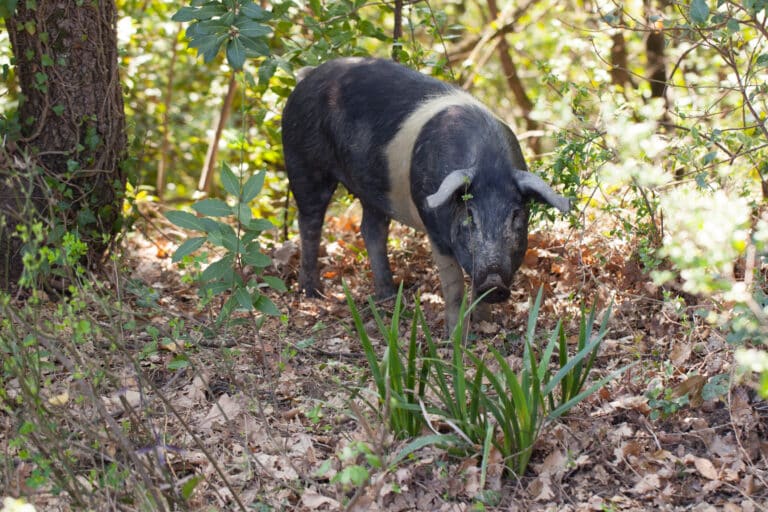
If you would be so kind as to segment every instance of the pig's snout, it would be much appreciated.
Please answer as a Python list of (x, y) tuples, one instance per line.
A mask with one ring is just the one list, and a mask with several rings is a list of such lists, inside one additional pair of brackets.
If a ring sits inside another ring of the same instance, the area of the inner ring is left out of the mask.
[(484, 302), (493, 303), (501, 302), (507, 299), (510, 295), (510, 291), (508, 286), (499, 274), (495, 273), (489, 273), (481, 283), (477, 284), (475, 288), (476, 296), (482, 296), (488, 292), (483, 299)]

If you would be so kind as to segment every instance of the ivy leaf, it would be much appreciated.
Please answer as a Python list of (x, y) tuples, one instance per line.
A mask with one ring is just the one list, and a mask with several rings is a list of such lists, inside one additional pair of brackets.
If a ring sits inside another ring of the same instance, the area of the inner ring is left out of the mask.
[(7, 18), (11, 16), (14, 12), (17, 6), (18, 0), (0, 0), (0, 17)]
[(710, 9), (707, 3), (707, 0), (692, 0), (689, 13), (691, 18), (695, 23), (700, 24), (704, 24), (709, 19)]

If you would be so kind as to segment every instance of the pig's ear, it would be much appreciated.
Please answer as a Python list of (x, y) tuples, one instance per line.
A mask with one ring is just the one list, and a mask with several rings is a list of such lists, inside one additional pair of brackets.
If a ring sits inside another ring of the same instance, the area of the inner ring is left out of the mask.
[(571, 203), (569, 199), (559, 195), (555, 192), (540, 178), (536, 175), (529, 172), (516, 170), (514, 172), (516, 181), (523, 195), (540, 202), (547, 204), (556, 208), (564, 214), (570, 210)]
[(476, 172), (476, 166), (471, 168), (455, 170), (446, 176), (437, 191), (427, 197), (427, 203), (430, 208), (435, 208), (445, 203), (458, 190), (471, 182)]

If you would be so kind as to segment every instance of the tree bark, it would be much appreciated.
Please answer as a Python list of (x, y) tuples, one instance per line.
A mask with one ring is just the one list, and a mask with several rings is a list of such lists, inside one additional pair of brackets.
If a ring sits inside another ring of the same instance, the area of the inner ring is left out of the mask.
[(214, 130), (210, 138), (206, 156), (200, 179), (198, 185), (198, 190), (204, 192), (205, 196), (210, 195), (211, 184), (216, 165), (218, 153), (218, 146), (229, 116), (232, 106), (237, 85), (236, 74), (233, 72), (229, 83), (227, 92), (221, 109), (218, 118), (214, 120)]
[[(667, 77), (666, 72), (665, 39), (663, 32), (663, 24), (659, 21), (655, 22), (649, 19), (650, 30), (646, 39), (647, 77), (649, 81), (651, 89), (651, 97), (656, 98), (666, 98)], [(665, 0), (658, 1), (655, 10), (653, 0), (646, 0), (646, 8), (649, 14), (656, 12), (661, 13), (666, 5)]]
[[(0, 216), (6, 216), (6, 225), (22, 222), (31, 223), (30, 216), (49, 224), (49, 243), (57, 244), (56, 234), (68, 230), (76, 231), (88, 245), (91, 262), (101, 256), (114, 238), (121, 210), (121, 195), (126, 181), (121, 167), (126, 141), (122, 93), (119, 80), (116, 30), (117, 12), (114, 0), (38, 0), (38, 2), (19, 2), (16, 12), (6, 22), (16, 63), (16, 71), (21, 91), (19, 111), (20, 138), (5, 148), (5, 157), (14, 161), (11, 171), (0, 177)], [(0, 261), (0, 286), (9, 284), (17, 278), (20, 252), (4, 262)], [(17, 211), (20, 204), (28, 206), (30, 197), (37, 208), (30, 211)], [(13, 243), (0, 232), (0, 248)]]

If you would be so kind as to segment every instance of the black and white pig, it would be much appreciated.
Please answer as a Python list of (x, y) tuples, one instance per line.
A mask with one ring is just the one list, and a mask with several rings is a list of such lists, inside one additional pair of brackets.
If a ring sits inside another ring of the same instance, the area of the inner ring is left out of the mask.
[(387, 255), (388, 228), (391, 218), (428, 234), (446, 305), (446, 324), (450, 332), (456, 324), (464, 289), (463, 269), (470, 275), (475, 297), (488, 292), (484, 300), (493, 304), (509, 297), (512, 278), (521, 263), (527, 247), (528, 200), (535, 200), (553, 206), (565, 214), (570, 208), (569, 200), (555, 193), (544, 181), (528, 171), (518, 141), (510, 128), (467, 92), (390, 61), (365, 58), (340, 58), (299, 74), (299, 82), (287, 101), (282, 118), (282, 136), (287, 173), (298, 209), (301, 244), (300, 286), (308, 296), (316, 296), (321, 289), (317, 260), (324, 214), (339, 182), (362, 202), (363, 213), (361, 230), (369, 256), (377, 296), (383, 298), (396, 293)]

